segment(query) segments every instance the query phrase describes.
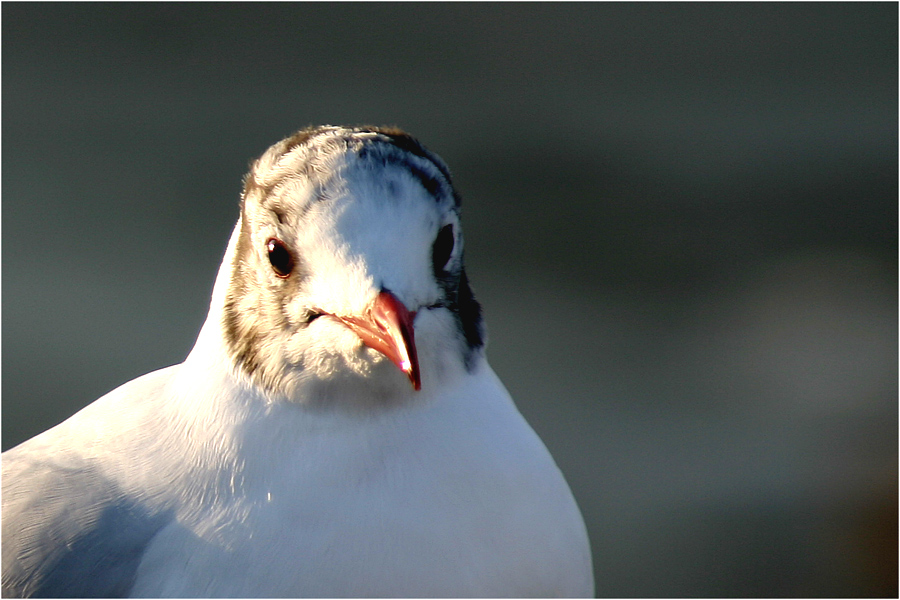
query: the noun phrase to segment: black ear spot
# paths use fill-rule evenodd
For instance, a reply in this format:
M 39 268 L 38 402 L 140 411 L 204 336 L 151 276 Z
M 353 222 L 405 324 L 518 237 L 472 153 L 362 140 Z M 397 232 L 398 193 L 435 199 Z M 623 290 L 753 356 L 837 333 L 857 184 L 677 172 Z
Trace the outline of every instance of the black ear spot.
M 432 262 L 435 273 L 444 271 L 452 255 L 455 244 L 455 234 L 453 224 L 448 224 L 441 228 L 436 238 L 432 248 Z
M 287 278 L 291 273 L 294 267 L 294 261 L 290 252 L 282 241 L 275 238 L 271 238 L 266 242 L 266 247 L 270 263 L 276 275 L 281 278 Z

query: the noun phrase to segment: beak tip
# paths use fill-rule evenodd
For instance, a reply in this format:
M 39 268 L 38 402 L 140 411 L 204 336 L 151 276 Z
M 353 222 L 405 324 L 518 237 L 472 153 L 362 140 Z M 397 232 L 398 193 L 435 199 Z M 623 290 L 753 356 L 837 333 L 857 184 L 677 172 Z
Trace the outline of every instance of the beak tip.
M 397 366 L 405 373 L 409 379 L 415 391 L 421 391 L 421 378 L 417 360 L 415 362 L 409 359 L 401 361 Z

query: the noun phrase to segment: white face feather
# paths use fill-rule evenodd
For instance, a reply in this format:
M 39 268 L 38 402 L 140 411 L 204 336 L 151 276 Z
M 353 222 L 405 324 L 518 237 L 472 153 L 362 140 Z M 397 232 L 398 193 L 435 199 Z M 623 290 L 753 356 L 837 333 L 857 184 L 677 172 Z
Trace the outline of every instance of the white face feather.
M 480 316 L 462 272 L 462 241 L 457 202 L 443 165 L 436 157 L 408 151 L 377 131 L 328 128 L 304 132 L 273 146 L 258 160 L 247 177 L 232 268 L 224 271 L 230 279 L 224 301 L 223 336 L 237 368 L 269 394 L 302 401 L 313 384 L 322 395 L 367 394 L 377 397 L 394 397 L 414 393 L 405 377 L 385 356 L 363 345 L 361 339 L 337 319 L 327 316 L 309 319 L 320 313 L 342 316 L 362 315 L 382 290 L 389 290 L 411 311 L 417 311 L 414 326 L 425 390 L 450 372 L 461 372 L 472 354 L 480 349 Z M 456 238 L 446 267 L 438 272 L 432 262 L 432 248 L 440 229 L 451 224 Z M 289 276 L 279 276 L 269 258 L 267 242 L 278 239 L 290 254 L 293 263 Z M 479 318 L 465 330 L 457 301 L 463 295 L 470 300 L 465 312 Z M 466 294 L 459 293 L 461 276 Z

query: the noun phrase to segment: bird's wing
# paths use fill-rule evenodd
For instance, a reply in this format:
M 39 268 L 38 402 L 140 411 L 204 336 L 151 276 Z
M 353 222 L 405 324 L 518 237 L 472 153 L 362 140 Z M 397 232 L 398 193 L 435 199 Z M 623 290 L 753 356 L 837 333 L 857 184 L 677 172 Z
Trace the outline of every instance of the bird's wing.
M 121 597 L 128 594 L 144 549 L 156 533 L 171 519 L 170 515 L 142 504 L 136 495 L 127 493 L 103 472 L 103 454 L 84 452 L 77 431 L 95 422 L 98 412 L 92 404 L 86 416 L 77 415 L 65 423 L 4 453 L 2 459 L 2 597 Z M 98 401 L 133 400 L 136 392 L 158 392 L 171 374 L 167 368 L 126 384 Z

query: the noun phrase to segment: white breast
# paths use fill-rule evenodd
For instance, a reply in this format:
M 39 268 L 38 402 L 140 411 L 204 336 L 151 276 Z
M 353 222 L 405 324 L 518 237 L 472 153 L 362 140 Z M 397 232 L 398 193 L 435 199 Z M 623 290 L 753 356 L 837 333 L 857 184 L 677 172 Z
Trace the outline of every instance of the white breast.
M 159 535 L 147 551 L 132 594 L 136 596 L 339 596 L 343 597 L 518 596 L 588 596 L 593 594 L 588 543 L 582 520 L 566 483 L 546 449 L 516 409 L 486 362 L 476 373 L 440 395 L 424 395 L 413 405 L 393 408 L 378 415 L 316 414 L 281 405 L 268 415 L 276 423 L 248 425 L 274 427 L 267 438 L 249 434 L 248 439 L 268 439 L 271 448 L 244 449 L 245 456 L 255 456 L 269 465 L 247 465 L 247 472 L 265 472 L 266 476 L 243 481 L 245 489 L 198 512 L 205 517 L 191 521 L 189 512 Z

